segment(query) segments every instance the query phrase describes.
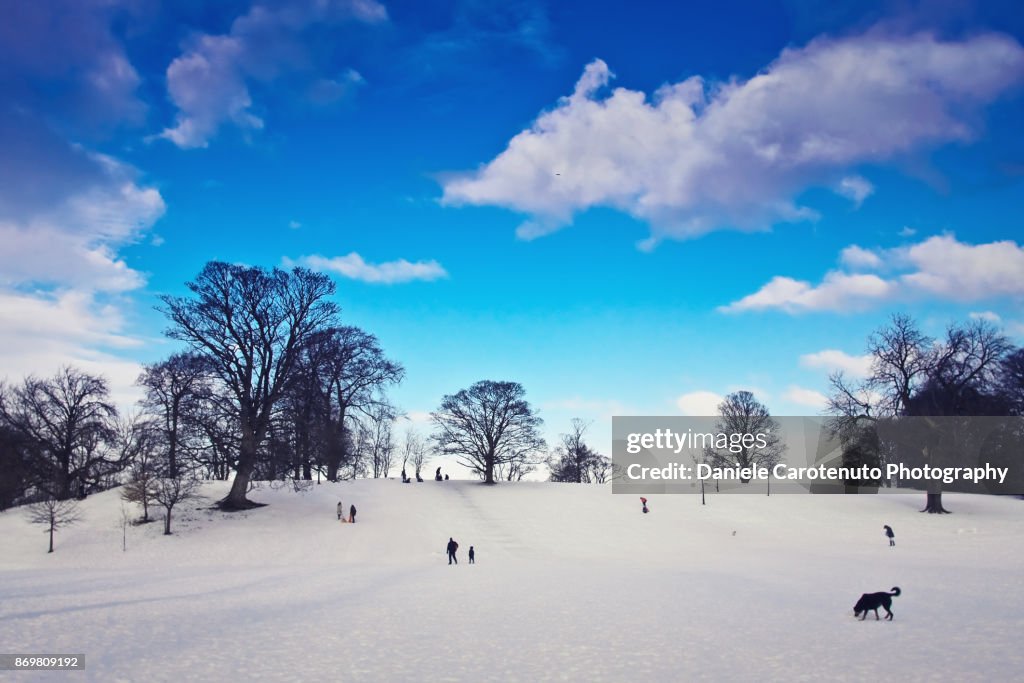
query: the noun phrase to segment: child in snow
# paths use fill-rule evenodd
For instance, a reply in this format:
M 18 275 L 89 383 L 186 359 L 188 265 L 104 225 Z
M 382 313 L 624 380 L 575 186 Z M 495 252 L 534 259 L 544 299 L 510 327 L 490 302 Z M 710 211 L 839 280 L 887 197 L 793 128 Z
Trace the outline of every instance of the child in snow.
M 890 547 L 895 546 L 894 535 L 893 529 L 889 525 L 884 525 L 885 534 L 888 538 Z
M 343 514 L 344 509 L 341 501 L 339 501 L 336 508 L 338 520 L 342 520 Z
M 642 512 L 645 514 L 649 512 L 649 510 L 647 506 L 647 500 L 645 497 L 641 497 L 642 507 Z
M 355 520 L 356 512 L 356 508 L 354 504 L 350 506 L 349 515 L 349 522 L 354 524 Z
M 469 561 L 470 565 L 475 563 L 475 554 L 474 547 L 470 546 L 468 553 Z

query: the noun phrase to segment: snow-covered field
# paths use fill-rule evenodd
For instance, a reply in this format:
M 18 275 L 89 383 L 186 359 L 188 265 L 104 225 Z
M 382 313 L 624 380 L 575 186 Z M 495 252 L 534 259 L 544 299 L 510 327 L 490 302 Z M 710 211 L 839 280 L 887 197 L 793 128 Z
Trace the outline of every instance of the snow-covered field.
M 1024 500 L 949 494 L 944 497 L 952 516 L 918 514 L 924 496 L 712 495 L 704 508 L 696 496 L 651 496 L 651 514 L 642 515 L 638 498 L 611 494 L 610 487 L 524 482 L 490 487 L 457 481 L 408 484 L 384 480 L 320 485 L 305 493 L 264 487 L 249 496 L 270 506 L 232 516 L 206 509 L 226 488 L 214 482 L 175 518 L 175 536 L 164 537 L 159 523 L 129 528 L 127 553 L 122 551 L 118 491 L 92 496 L 82 504 L 83 522 L 58 533 L 55 554 L 46 554 L 46 536 L 17 509 L 0 514 L 0 652 L 85 653 L 85 672 L 0 672 L 1 680 L 169 681 L 174 680 L 492 681 L 885 680 L 1019 680 L 1024 663 L 1019 634 L 1024 606 Z M 887 590 L 894 585 L 904 590 L 894 601 L 895 621 L 855 620 L 851 608 L 861 593 Z M 334 516 L 337 501 L 358 506 L 357 524 L 340 524 Z M 460 543 L 458 566 L 448 566 L 443 550 L 450 535 Z M 888 547 L 881 525 L 894 527 L 898 546 Z M 469 545 L 476 546 L 477 565 L 466 564 Z

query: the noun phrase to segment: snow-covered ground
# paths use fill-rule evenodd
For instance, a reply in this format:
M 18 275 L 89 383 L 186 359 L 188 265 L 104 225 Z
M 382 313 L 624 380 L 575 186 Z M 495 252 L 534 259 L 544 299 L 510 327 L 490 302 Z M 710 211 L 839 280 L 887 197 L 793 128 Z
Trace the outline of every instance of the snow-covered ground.
M 952 516 L 918 514 L 924 495 L 824 496 L 712 495 L 704 508 L 696 496 L 650 496 L 651 514 L 642 515 L 637 497 L 613 495 L 609 487 L 527 482 L 489 487 L 467 482 L 404 484 L 386 479 L 320 485 L 305 493 L 264 487 L 249 496 L 270 506 L 231 516 L 206 509 L 226 488 L 216 482 L 203 487 L 204 500 L 189 505 L 175 518 L 175 535 L 166 538 L 159 523 L 129 528 L 127 552 L 122 552 L 118 491 L 92 496 L 82 504 L 83 521 L 57 534 L 55 554 L 46 554 L 46 536 L 17 509 L 0 514 L 0 652 L 85 653 L 85 672 L 0 672 L 1 680 L 169 681 L 174 680 L 494 681 L 881 680 L 1019 680 L 1024 663 L 1019 634 L 1024 605 L 1024 503 L 1018 499 L 946 494 Z M 862 593 L 887 590 L 900 585 L 892 622 L 854 619 L 851 607 Z M 340 524 L 334 514 L 337 501 L 358 506 L 357 524 Z M 459 542 L 459 566 L 448 566 L 443 549 L 450 535 Z M 895 528 L 897 547 L 889 548 L 881 525 Z M 477 565 L 467 565 L 468 546 L 477 548 Z

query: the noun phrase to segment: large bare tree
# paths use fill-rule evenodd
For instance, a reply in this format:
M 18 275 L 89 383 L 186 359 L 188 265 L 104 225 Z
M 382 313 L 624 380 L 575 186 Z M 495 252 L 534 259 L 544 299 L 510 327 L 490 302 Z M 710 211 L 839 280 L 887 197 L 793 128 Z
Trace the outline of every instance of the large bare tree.
M 479 474 L 485 483 L 493 484 L 496 467 L 503 466 L 509 472 L 522 471 L 522 465 L 533 462 L 545 448 L 545 443 L 538 431 L 542 422 L 525 399 L 525 389 L 517 382 L 484 380 L 451 395 L 444 396 L 438 409 L 431 416 L 436 429 L 434 438 L 440 453 L 454 456 L 462 463 Z
M 292 379 L 301 352 L 314 336 L 335 321 L 340 308 L 328 298 L 335 292 L 334 284 L 327 276 L 301 268 L 288 271 L 210 262 L 188 286 L 193 296 L 185 297 L 162 296 L 163 311 L 171 321 L 168 336 L 188 343 L 192 350 L 202 356 L 232 402 L 238 421 L 239 447 L 234 480 L 228 494 L 219 504 L 225 510 L 247 509 L 254 505 L 245 497 L 251 477 L 256 468 L 261 446 L 270 426 L 275 406 Z
M 998 394 L 1000 376 L 1013 349 L 1007 338 L 995 327 L 984 321 L 949 325 L 943 340 L 936 340 L 922 333 L 914 320 L 906 314 L 895 314 L 887 325 L 873 332 L 868 339 L 867 352 L 872 361 L 867 378 L 851 381 L 840 372 L 830 375 L 832 390 L 827 411 L 833 415 L 832 430 L 840 434 L 863 429 L 866 422 L 890 418 L 1005 414 L 1007 407 Z M 948 513 L 942 504 L 942 480 L 929 480 L 924 513 Z M 926 462 L 937 449 L 922 443 L 922 454 Z

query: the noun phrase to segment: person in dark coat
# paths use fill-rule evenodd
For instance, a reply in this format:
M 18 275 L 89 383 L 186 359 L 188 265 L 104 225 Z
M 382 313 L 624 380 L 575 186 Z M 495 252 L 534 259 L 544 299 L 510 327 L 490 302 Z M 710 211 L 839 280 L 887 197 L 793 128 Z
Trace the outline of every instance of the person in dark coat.
M 448 481 L 449 480 L 449 476 L 450 475 L 446 474 L 444 476 L 444 481 Z
M 458 544 L 450 537 L 449 541 L 447 545 L 447 550 L 449 565 L 453 564 L 458 564 L 456 553 L 458 548 Z
M 339 501 L 336 507 L 337 515 L 338 520 L 342 520 L 342 519 L 344 513 L 344 509 L 341 501 Z
M 356 508 L 354 504 L 350 506 L 349 515 L 349 520 L 350 524 L 355 522 L 356 512 Z
M 642 505 L 642 512 L 645 514 L 649 512 L 649 510 L 647 504 L 647 500 L 645 497 L 641 497 Z
M 443 480 L 440 467 L 438 467 L 435 474 L 435 481 L 441 481 Z
M 889 525 L 884 525 L 885 534 L 888 538 L 890 547 L 895 546 L 894 535 L 893 529 Z
M 470 564 L 475 564 L 475 551 L 473 546 L 470 546 L 468 553 L 469 561 Z

